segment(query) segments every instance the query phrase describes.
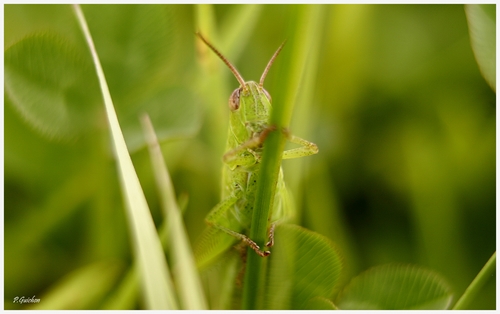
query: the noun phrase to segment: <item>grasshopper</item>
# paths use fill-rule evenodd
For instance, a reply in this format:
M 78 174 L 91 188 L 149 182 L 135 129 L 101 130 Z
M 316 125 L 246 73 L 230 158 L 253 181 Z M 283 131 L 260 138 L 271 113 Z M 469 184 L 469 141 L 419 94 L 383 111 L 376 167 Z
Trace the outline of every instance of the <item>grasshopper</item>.
M 263 87 L 264 80 L 272 64 L 284 46 L 285 42 L 281 44 L 268 63 L 258 83 L 251 81 L 245 82 L 241 75 L 231 63 L 210 43 L 198 32 L 198 37 L 226 64 L 241 85 L 233 91 L 229 98 L 230 120 L 227 143 L 227 151 L 223 156 L 223 182 L 222 201 L 215 206 L 206 217 L 206 222 L 209 226 L 203 235 L 196 251 L 198 256 L 205 254 L 202 258 L 209 259 L 226 250 L 238 240 L 249 246 L 259 255 L 263 257 L 270 255 L 270 251 L 262 249 L 243 232 L 249 231 L 253 210 L 254 202 L 259 174 L 263 144 L 268 134 L 277 128 L 269 124 L 271 108 L 271 96 Z M 283 178 L 283 172 L 280 168 L 274 201 L 270 214 L 268 234 L 269 240 L 265 246 L 269 249 L 274 243 L 274 230 L 275 224 L 287 218 L 292 208 Z M 319 151 L 317 145 L 304 139 L 291 135 L 287 130 L 283 130 L 288 141 L 300 145 L 300 147 L 283 151 L 282 159 L 297 158 L 315 154 Z M 200 250 L 205 252 L 200 254 Z

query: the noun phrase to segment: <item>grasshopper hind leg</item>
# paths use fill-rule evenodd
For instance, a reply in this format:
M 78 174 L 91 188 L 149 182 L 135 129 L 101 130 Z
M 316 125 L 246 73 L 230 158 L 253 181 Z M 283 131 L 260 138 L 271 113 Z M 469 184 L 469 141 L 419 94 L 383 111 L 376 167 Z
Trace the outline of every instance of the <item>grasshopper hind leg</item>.
M 206 222 L 210 225 L 238 239 L 247 245 L 251 248 L 260 256 L 265 257 L 270 255 L 270 251 L 265 251 L 261 250 L 259 246 L 251 239 L 247 236 L 238 232 L 234 231 L 227 227 L 219 223 L 219 221 L 223 221 L 228 212 L 234 205 L 241 196 L 237 194 L 232 196 L 231 196 L 221 202 L 207 215 Z
M 219 228 L 223 231 L 236 238 L 240 240 L 254 250 L 258 255 L 262 257 L 266 257 L 270 255 L 270 251 L 264 251 L 260 249 L 260 248 L 255 242 L 245 235 L 231 230 L 226 228 L 222 226 L 214 226 L 218 228 Z

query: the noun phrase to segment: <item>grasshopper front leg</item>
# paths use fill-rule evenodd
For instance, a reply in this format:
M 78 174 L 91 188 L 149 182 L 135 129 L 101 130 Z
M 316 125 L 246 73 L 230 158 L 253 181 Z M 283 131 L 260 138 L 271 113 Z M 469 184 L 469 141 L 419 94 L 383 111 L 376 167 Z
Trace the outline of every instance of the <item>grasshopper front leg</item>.
M 303 157 L 316 154 L 319 150 L 316 144 L 313 143 L 299 137 L 293 135 L 286 129 L 284 129 L 283 132 L 286 136 L 287 140 L 293 143 L 301 145 L 300 147 L 284 151 L 282 158 L 285 159 L 290 159 Z
M 271 253 L 268 251 L 262 251 L 258 245 L 255 242 L 245 235 L 232 230 L 226 227 L 219 223 L 224 217 L 227 213 L 236 203 L 241 197 L 242 192 L 239 189 L 240 193 L 235 193 L 230 196 L 222 201 L 213 208 L 206 218 L 206 223 L 238 239 L 247 245 L 255 251 L 259 256 L 266 257 Z
M 259 134 L 251 138 L 245 142 L 241 144 L 235 148 L 225 153 L 222 160 L 232 168 L 236 166 L 249 166 L 255 164 L 256 162 L 260 162 L 261 157 L 252 150 L 262 145 L 270 132 L 276 129 L 276 128 L 272 126 L 266 128 Z M 251 154 L 243 155 L 239 155 L 244 152 L 247 151 Z
M 233 149 L 227 152 L 223 157 L 223 161 L 231 167 L 238 165 L 242 166 L 246 166 L 254 164 L 260 160 L 260 157 L 255 154 L 252 149 L 262 145 L 270 132 L 271 132 L 277 129 L 273 126 L 269 126 L 262 131 L 259 135 L 255 136 Z M 290 159 L 303 157 L 316 154 L 319 151 L 317 145 L 304 139 L 291 134 L 287 129 L 283 129 L 282 131 L 285 135 L 288 141 L 300 145 L 300 147 L 287 150 L 283 152 L 282 159 Z M 252 154 L 241 156 L 240 154 L 246 150 Z

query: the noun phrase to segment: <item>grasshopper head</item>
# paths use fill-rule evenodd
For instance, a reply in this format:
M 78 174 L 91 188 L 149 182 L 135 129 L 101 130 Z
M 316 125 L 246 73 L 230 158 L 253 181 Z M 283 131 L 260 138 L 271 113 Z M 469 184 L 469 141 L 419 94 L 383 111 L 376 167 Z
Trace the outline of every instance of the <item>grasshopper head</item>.
M 271 97 L 267 91 L 259 84 L 253 81 L 245 82 L 245 85 L 234 90 L 229 99 L 229 107 L 232 113 L 237 113 L 243 121 L 254 123 L 266 123 L 270 115 L 271 105 Z
M 229 107 L 231 111 L 235 111 L 239 109 L 240 107 L 240 103 L 242 92 L 244 92 L 248 93 L 248 90 L 253 90 L 254 92 L 256 91 L 264 94 L 267 99 L 269 103 L 272 103 L 272 99 L 269 93 L 261 86 L 256 84 L 256 83 L 252 81 L 250 82 L 246 82 L 245 85 L 234 90 L 229 99 Z M 252 88 L 250 88 L 250 85 L 252 85 Z
M 282 49 L 285 43 L 284 41 L 274 54 L 268 63 L 262 75 L 258 84 L 252 81 L 246 82 L 232 64 L 211 44 L 199 33 L 196 33 L 205 44 L 218 55 L 221 60 L 227 65 L 240 84 L 240 87 L 234 90 L 229 99 L 229 107 L 232 112 L 242 111 L 242 114 L 245 121 L 254 122 L 265 120 L 269 117 L 271 104 L 271 95 L 263 88 L 263 84 L 269 70 L 275 59 Z

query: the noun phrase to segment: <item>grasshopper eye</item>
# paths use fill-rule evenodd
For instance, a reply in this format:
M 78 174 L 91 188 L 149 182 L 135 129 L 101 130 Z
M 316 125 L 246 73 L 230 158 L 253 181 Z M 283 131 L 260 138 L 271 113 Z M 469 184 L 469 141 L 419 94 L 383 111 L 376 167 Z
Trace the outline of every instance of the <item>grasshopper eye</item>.
M 269 93 L 263 88 L 262 89 L 263 91 L 270 103 L 272 103 L 272 99 Z
M 234 90 L 229 99 L 229 107 L 231 111 L 235 111 L 239 109 L 240 103 L 240 96 L 241 88 L 236 88 L 238 89 Z

